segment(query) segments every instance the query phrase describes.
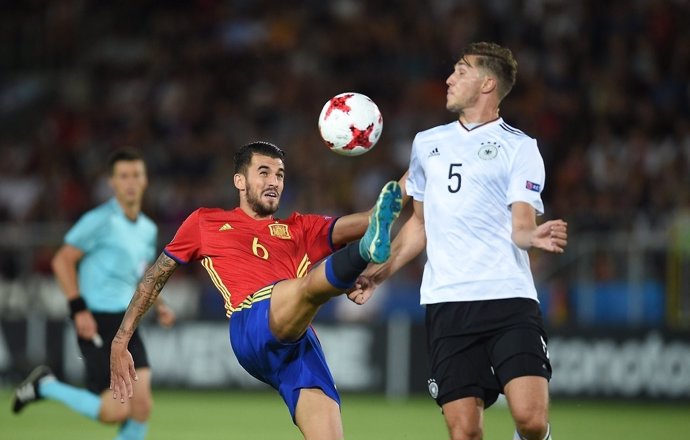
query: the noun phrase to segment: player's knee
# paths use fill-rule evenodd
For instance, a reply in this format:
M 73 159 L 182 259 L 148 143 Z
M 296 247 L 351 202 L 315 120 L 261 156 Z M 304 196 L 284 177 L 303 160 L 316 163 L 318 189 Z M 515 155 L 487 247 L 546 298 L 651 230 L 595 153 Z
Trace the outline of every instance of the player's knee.
M 479 426 L 472 426 L 460 424 L 458 424 L 449 427 L 449 432 L 452 440 L 481 440 L 483 437 L 483 429 Z
M 142 395 L 138 400 L 132 402 L 131 417 L 139 421 L 143 421 L 148 420 L 151 414 L 153 407 L 153 400 L 150 394 L 146 395 Z
M 548 429 L 548 423 L 545 417 L 540 414 L 534 414 L 524 413 L 523 415 L 514 415 L 514 419 L 517 431 L 520 433 L 523 438 L 530 440 L 539 440 L 543 439 Z
M 123 404 L 118 401 L 117 400 L 116 404 L 107 405 L 103 405 L 99 414 L 99 419 L 101 422 L 110 424 L 113 423 L 121 423 L 128 419 L 131 408 L 129 404 Z

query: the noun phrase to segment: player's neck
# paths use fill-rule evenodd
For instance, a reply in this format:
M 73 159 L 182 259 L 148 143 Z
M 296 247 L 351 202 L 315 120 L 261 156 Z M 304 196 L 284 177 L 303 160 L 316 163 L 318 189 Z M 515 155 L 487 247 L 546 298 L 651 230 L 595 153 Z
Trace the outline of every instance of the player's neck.
M 240 209 L 249 217 L 255 220 L 269 220 L 273 219 L 273 218 L 272 214 L 266 215 L 261 215 L 256 212 L 247 205 L 249 204 L 241 203 L 240 205 Z
M 495 106 L 482 106 L 478 107 L 475 107 L 463 109 L 459 114 L 459 121 L 465 125 L 470 124 L 480 125 L 497 119 L 499 118 L 499 109 Z

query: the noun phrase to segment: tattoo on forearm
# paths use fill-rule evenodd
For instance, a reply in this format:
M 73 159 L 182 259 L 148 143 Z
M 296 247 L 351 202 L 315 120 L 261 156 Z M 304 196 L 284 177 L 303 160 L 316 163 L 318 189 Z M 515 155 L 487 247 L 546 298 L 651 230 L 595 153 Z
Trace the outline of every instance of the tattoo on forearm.
M 116 343 L 124 342 L 123 338 L 129 339 L 138 326 L 140 321 L 144 315 L 155 302 L 158 296 L 168 280 L 177 267 L 177 263 L 166 255 L 162 253 L 155 262 L 145 273 L 138 285 L 128 307 L 121 325 L 114 339 Z

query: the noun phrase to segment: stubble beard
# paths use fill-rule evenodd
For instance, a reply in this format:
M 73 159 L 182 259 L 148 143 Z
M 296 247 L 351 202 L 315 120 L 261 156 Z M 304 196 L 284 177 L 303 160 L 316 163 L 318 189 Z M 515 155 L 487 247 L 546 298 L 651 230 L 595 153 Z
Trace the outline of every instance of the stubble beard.
M 455 96 L 449 96 L 451 97 L 447 97 L 446 108 L 449 111 L 453 113 L 460 113 L 463 109 L 463 104 L 459 102 L 458 98 Z
M 478 102 L 479 98 L 479 92 L 471 96 L 466 96 L 462 99 L 459 99 L 456 95 L 453 100 L 447 99 L 446 107 L 448 111 L 462 116 L 467 108 L 471 108 Z
M 247 190 L 247 202 L 253 211 L 258 215 L 262 217 L 266 216 L 273 215 L 278 209 L 279 204 L 277 203 L 273 206 L 261 200 L 261 194 L 259 193 L 258 197 L 254 196 L 254 191 L 248 187 Z

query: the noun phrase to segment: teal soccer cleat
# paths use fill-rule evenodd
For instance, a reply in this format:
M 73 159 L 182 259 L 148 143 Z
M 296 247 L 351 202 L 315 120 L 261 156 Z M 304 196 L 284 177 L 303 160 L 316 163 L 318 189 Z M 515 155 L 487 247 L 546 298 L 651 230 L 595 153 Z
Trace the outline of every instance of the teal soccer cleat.
M 397 181 L 390 181 L 382 188 L 369 221 L 369 225 L 359 244 L 360 255 L 366 260 L 375 263 L 383 263 L 390 257 L 391 233 L 392 224 L 399 215 L 402 208 L 402 197 L 401 188 Z

